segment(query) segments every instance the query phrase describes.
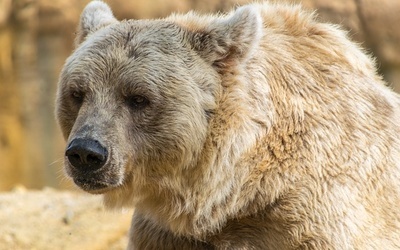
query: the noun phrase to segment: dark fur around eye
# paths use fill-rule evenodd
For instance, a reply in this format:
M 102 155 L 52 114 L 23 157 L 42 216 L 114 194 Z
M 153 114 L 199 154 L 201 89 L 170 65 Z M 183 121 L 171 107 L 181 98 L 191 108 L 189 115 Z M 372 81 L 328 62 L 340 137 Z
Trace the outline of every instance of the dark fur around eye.
M 73 92 L 72 90 L 70 94 L 72 99 L 73 99 L 75 103 L 80 104 L 78 105 L 82 104 L 83 100 L 84 100 L 84 96 L 85 96 L 83 92 L 78 91 L 74 90 Z
M 131 95 L 133 96 L 129 96 L 126 98 L 126 102 L 129 107 L 133 109 L 142 109 L 149 105 L 150 103 L 150 101 L 145 97 L 141 95 Z

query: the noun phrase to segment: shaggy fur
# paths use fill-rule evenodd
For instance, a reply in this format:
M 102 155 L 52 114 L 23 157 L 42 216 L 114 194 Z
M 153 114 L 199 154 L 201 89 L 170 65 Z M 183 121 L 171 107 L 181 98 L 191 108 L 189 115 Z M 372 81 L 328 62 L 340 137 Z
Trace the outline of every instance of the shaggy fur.
M 388 88 L 377 74 L 373 61 L 336 26 L 318 22 L 313 15 L 298 7 L 264 3 L 247 5 L 225 15 L 201 16 L 194 13 L 175 15 L 159 20 L 139 20 L 117 21 L 106 3 L 94 0 L 84 9 L 77 37 L 77 48 L 67 61 L 61 74 L 57 99 L 57 117 L 65 137 L 69 142 L 76 138 L 93 138 L 106 147 L 109 153 L 107 163 L 97 171 L 77 172 L 66 159 L 66 172 L 79 186 L 90 193 L 103 193 L 106 206 L 113 208 L 136 207 L 130 234 L 129 249 L 400 249 L 400 97 Z M 147 102 L 138 106 L 136 97 Z

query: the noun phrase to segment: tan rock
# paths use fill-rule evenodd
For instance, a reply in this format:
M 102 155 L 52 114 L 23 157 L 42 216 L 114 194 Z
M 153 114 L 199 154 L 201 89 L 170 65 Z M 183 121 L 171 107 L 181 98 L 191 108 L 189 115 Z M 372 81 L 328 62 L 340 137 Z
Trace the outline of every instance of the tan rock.
M 32 191 L 0 193 L 0 218 L 1 224 L 0 243 L 1 249 L 39 249 L 43 250 L 64 249 L 124 249 L 127 244 L 126 234 L 129 227 L 132 211 L 118 212 L 110 212 L 103 209 L 102 202 L 100 197 L 80 193 L 56 191 L 52 189 L 46 189 L 42 191 Z
M 11 0 L 0 0 L 0 27 L 4 26 L 8 21 L 9 17 L 11 13 Z
M 190 8 L 190 1 L 173 0 L 167 1 L 162 0 L 144 1 L 134 1 L 116 0 L 112 0 L 114 1 L 109 1 L 110 7 L 115 11 L 115 15 L 122 19 L 126 19 L 153 18 L 165 16 L 172 12 L 187 12 Z

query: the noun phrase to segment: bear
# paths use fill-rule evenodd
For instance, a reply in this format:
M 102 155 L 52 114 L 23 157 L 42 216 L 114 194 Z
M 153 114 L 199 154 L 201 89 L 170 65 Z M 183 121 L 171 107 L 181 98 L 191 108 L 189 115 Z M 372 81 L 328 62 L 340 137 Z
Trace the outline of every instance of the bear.
M 161 19 L 117 21 L 107 3 L 92 0 L 82 12 L 75 42 L 77 46 L 61 70 L 56 100 L 56 116 L 67 145 L 65 152 L 65 171 L 77 186 L 88 193 L 103 195 L 105 206 L 111 209 L 135 208 L 129 235 L 128 249 L 400 249 L 400 97 L 388 87 L 379 74 L 373 58 L 349 38 L 340 27 L 319 21 L 316 15 L 298 5 L 262 2 L 245 5 L 224 14 L 174 14 Z

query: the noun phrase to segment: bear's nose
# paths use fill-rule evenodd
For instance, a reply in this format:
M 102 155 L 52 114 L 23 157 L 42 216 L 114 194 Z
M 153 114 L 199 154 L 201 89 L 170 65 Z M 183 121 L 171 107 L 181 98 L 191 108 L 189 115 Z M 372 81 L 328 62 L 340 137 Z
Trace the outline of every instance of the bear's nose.
M 73 139 L 67 148 L 65 154 L 68 158 L 68 159 L 72 166 L 79 170 L 92 171 L 99 169 L 104 165 L 107 159 L 108 154 L 106 148 L 104 147 L 96 140 L 84 138 L 76 138 L 78 139 Z

